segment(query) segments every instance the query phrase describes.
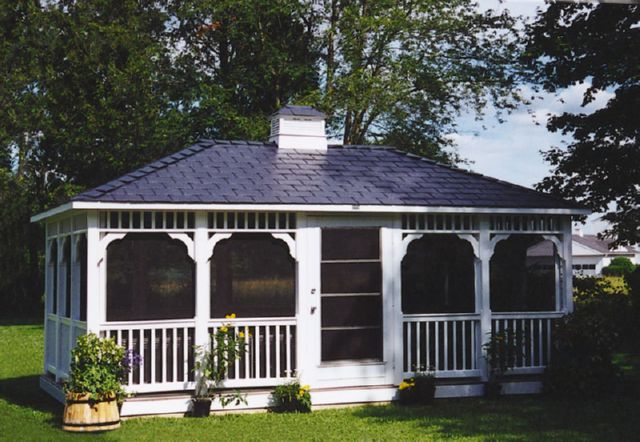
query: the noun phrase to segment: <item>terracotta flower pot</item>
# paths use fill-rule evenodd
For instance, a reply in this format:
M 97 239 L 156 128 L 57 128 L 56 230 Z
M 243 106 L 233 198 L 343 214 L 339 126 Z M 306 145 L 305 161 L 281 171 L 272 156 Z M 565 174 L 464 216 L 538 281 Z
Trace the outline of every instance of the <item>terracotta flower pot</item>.
M 115 396 L 104 400 L 98 401 L 90 400 L 88 394 L 69 393 L 66 398 L 66 402 L 63 417 L 63 430 L 71 432 L 95 432 L 112 430 L 120 427 L 120 417 L 117 402 Z

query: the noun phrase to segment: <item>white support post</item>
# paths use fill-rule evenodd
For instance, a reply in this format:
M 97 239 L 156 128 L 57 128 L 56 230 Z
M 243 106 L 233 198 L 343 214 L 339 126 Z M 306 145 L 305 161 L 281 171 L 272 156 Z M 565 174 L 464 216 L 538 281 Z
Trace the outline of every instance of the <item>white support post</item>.
M 477 365 L 480 370 L 482 381 L 488 381 L 488 369 L 483 348 L 484 344 L 488 342 L 491 325 L 490 290 L 490 261 L 492 254 L 491 240 L 489 230 L 489 218 L 486 216 L 481 216 L 479 222 L 480 231 L 479 236 L 480 271 L 481 292 L 476 294 L 476 300 L 479 301 L 480 325 L 480 332 L 477 340 L 479 347 Z
M 106 287 L 104 281 L 101 281 L 100 268 L 100 263 L 102 256 L 100 241 L 99 226 L 99 215 L 97 211 L 89 211 L 87 214 L 87 283 L 86 319 L 87 333 L 93 333 L 98 334 L 101 319 L 104 308 L 102 304 L 103 297 L 102 295 Z
M 297 270 L 297 281 L 296 350 L 296 365 L 299 378 L 303 384 L 313 384 L 316 379 L 316 370 L 320 360 L 320 289 L 319 285 L 320 255 L 320 228 L 308 226 L 307 217 L 298 213 L 297 220 L 296 240 Z
M 398 366 L 402 367 L 402 346 L 396 347 L 396 336 L 398 319 L 402 323 L 402 317 L 401 310 L 398 318 L 398 312 L 400 309 L 400 305 L 399 289 L 396 293 L 396 285 L 397 275 L 400 275 L 400 266 L 396 264 L 395 255 L 395 234 L 398 230 L 400 220 L 397 219 L 398 222 L 391 228 L 387 227 L 380 227 L 381 260 L 382 264 L 382 306 L 383 318 L 382 322 L 383 330 L 383 360 L 387 363 L 387 367 L 385 374 L 388 383 L 393 383 L 396 379 L 396 370 Z
M 395 356 L 394 361 L 393 378 L 392 383 L 397 386 L 402 381 L 404 360 L 405 356 L 404 352 L 403 331 L 403 316 L 401 300 L 401 270 L 402 262 L 406 250 L 403 244 L 401 216 L 397 216 L 393 222 L 393 228 L 391 231 L 389 245 L 392 249 L 391 253 L 384 257 L 389 257 L 390 261 L 388 264 L 383 262 L 383 266 L 390 266 L 393 277 L 391 291 L 387 296 L 391 298 L 391 308 L 393 321 L 390 325 L 393 331 L 393 352 Z
M 44 337 L 45 347 L 44 368 L 43 372 L 46 373 L 51 350 L 48 345 L 50 337 L 47 335 L 50 333 L 49 328 L 50 330 L 48 315 L 51 309 L 52 295 L 52 290 L 51 253 L 49 237 L 49 223 L 45 223 L 45 286 L 44 309 Z
M 562 238 L 564 251 L 563 264 L 564 262 L 564 277 L 562 282 L 564 295 L 564 301 L 563 310 L 568 313 L 572 313 L 574 308 L 573 301 L 573 287 L 572 280 L 573 276 L 572 255 L 572 221 L 570 215 L 563 218 L 563 234 Z
M 208 233 L 207 212 L 196 212 L 195 219 L 194 249 L 195 259 L 195 270 L 196 274 L 195 283 L 195 295 L 196 299 L 195 308 L 195 333 L 194 342 L 196 346 L 206 345 L 209 339 L 207 327 L 210 315 L 210 269 L 209 260 L 212 252 L 209 246 Z

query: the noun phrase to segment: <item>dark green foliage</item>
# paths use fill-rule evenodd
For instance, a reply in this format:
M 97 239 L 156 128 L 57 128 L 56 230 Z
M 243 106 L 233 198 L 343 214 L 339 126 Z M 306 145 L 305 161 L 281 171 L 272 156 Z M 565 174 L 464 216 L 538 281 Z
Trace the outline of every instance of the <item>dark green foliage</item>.
M 640 19 L 640 4 L 552 2 L 528 29 L 526 60 L 531 70 L 533 81 L 543 85 L 545 90 L 552 92 L 581 83 L 589 85 L 584 93 L 582 107 L 595 100 L 598 93 L 605 91 L 613 94 L 606 106 L 592 113 L 578 112 L 567 112 L 550 117 L 548 124 L 549 130 L 573 136 L 573 140 L 566 146 L 554 147 L 544 153 L 546 160 L 554 167 L 553 174 L 542 181 L 538 187 L 580 202 L 597 212 L 606 212 L 603 218 L 613 225 L 605 233 L 614 239 L 614 245 L 640 243 L 640 176 L 637 166 L 640 162 L 640 131 L 636 109 L 640 108 L 640 28 L 636 25 Z
M 398 393 L 399 399 L 399 403 L 403 405 L 427 405 L 433 403 L 436 386 L 434 372 L 418 372 L 411 378 L 403 380 L 399 387 Z
M 342 132 L 346 143 L 381 142 L 452 164 L 459 161 L 446 134 L 455 126 L 454 117 L 467 108 L 480 113 L 488 102 L 500 109 L 510 109 L 520 99 L 514 91 L 515 75 L 508 67 L 516 50 L 512 17 L 491 12 L 479 13 L 474 5 L 465 1 L 371 2 L 241 0 L 205 1 L 61 0 L 49 2 L 3 2 L 0 6 L 0 160 L 2 193 L 0 197 L 0 228 L 5 245 L 0 253 L 0 301 L 5 315 L 41 313 L 43 240 L 38 226 L 28 226 L 28 216 L 57 205 L 74 193 L 104 182 L 156 158 L 179 149 L 199 137 L 265 139 L 268 133 L 268 116 L 279 107 L 290 102 L 313 104 L 328 112 L 332 135 Z
M 311 398 L 309 390 L 309 386 L 301 386 L 297 380 L 290 383 L 277 386 L 272 393 L 273 405 L 273 410 L 277 412 L 295 412 L 306 413 L 311 411 Z
M 576 278 L 575 305 L 575 312 L 558 321 L 554 328 L 551 364 L 545 373 L 544 388 L 547 393 L 557 396 L 569 396 L 599 398 L 615 392 L 618 374 L 612 361 L 613 354 L 622 348 L 626 339 L 632 336 L 631 317 L 629 298 L 626 294 L 614 290 L 606 281 L 595 278 Z
M 626 257 L 615 257 L 611 262 L 609 266 L 603 268 L 602 273 L 608 276 L 624 276 L 633 272 L 636 266 L 632 263 L 630 259 Z

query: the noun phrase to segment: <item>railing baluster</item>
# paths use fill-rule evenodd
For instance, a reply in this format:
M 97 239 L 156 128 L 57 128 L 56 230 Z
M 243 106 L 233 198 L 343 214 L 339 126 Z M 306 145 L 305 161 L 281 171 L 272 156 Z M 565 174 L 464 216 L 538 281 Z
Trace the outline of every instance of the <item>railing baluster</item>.
M 128 331 L 127 345 L 127 349 L 131 351 L 133 347 L 132 346 L 132 331 L 130 328 Z M 129 372 L 128 377 L 128 385 L 132 385 L 133 383 L 133 370 L 132 368 Z
M 160 334 L 161 356 L 161 382 L 164 383 L 166 382 L 166 372 L 167 366 L 166 359 L 166 329 L 164 328 L 160 328 L 161 336 Z
M 530 326 L 529 331 L 530 357 L 529 366 L 535 366 L 534 349 L 534 320 L 530 318 L 529 328 Z
M 275 325 L 275 359 L 276 357 L 275 366 L 275 371 L 276 369 L 275 377 L 280 379 L 281 375 L 281 347 L 280 343 L 281 333 L 281 325 Z
M 551 358 L 551 319 L 547 319 L 546 321 L 547 327 L 547 358 L 546 362 L 547 366 L 550 362 Z
M 271 378 L 271 356 L 270 333 L 270 326 L 266 324 L 265 329 L 265 372 L 266 378 Z M 257 224 L 257 219 L 256 222 Z
M 467 366 L 466 361 L 466 340 L 467 342 L 466 325 L 467 321 L 462 321 L 462 369 L 465 370 Z
M 291 372 L 291 343 L 290 345 L 291 337 L 291 325 L 285 325 L 286 341 L 285 345 L 286 349 L 285 351 L 286 361 L 286 377 L 293 377 L 293 374 Z
M 420 334 L 421 326 L 420 328 L 421 322 L 417 320 L 416 325 L 416 366 L 415 371 L 418 372 L 422 371 L 420 362 L 421 356 L 421 343 Z
M 182 363 L 183 367 L 183 382 L 188 382 L 188 346 L 189 348 L 188 341 L 189 341 L 188 336 L 188 328 L 183 327 L 183 359 Z
M 457 323 L 456 321 L 452 321 L 453 333 L 452 338 L 453 362 L 452 360 L 453 365 L 451 369 L 456 370 L 458 369 L 457 364 L 457 353 L 458 349 L 457 334 Z
M 142 357 L 140 365 L 140 374 L 139 383 L 144 385 L 145 381 L 145 369 L 146 363 L 145 358 L 144 333 L 144 329 L 140 328 L 142 329 L 138 329 L 138 334 L 139 338 L 138 341 L 140 350 L 140 354 Z
M 436 371 L 440 370 L 439 357 L 440 342 L 439 335 L 439 323 L 440 322 L 436 321 L 434 322 L 435 328 L 435 347 L 436 345 L 435 352 L 435 369 Z
M 448 359 L 449 354 L 448 349 L 448 321 L 443 321 L 443 336 L 444 340 L 443 353 L 443 359 L 444 369 L 445 371 L 449 370 L 449 363 Z
M 431 357 L 430 352 L 431 354 L 430 337 L 430 328 L 431 322 L 427 321 L 425 323 L 426 332 L 425 339 L 425 348 L 427 369 L 430 370 L 431 364 Z
M 150 332 L 149 345 L 151 346 L 150 351 L 151 349 L 151 368 L 150 383 L 153 384 L 156 382 L 156 352 L 155 337 L 156 329 L 151 327 Z
M 178 382 L 177 373 L 177 358 L 178 360 L 177 353 L 177 328 L 173 326 L 172 330 L 172 352 L 171 356 L 172 362 L 172 382 Z
M 407 351 L 406 355 L 407 363 L 407 368 L 409 372 L 414 371 L 412 368 L 411 364 L 412 356 L 412 341 L 411 337 L 412 329 L 412 322 L 408 322 L 407 325 Z
M 244 374 L 244 378 L 246 379 L 250 378 L 250 353 L 251 337 L 249 331 L 249 327 L 245 325 L 244 329 L 246 342 L 246 351 L 244 355 L 244 367 L 245 371 Z
M 257 378 L 261 378 L 260 363 L 260 326 L 256 326 L 255 329 L 255 374 L 256 372 L 255 377 Z

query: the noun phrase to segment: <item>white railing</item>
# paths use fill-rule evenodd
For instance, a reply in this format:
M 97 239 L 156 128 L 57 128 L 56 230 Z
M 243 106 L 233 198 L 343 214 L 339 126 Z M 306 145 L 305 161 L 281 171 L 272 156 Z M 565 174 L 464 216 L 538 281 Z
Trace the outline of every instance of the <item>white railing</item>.
M 268 386 L 284 382 L 295 377 L 296 365 L 296 318 L 260 318 L 252 319 L 240 318 L 238 319 L 214 319 L 209 322 L 208 334 L 213 334 L 218 327 L 230 324 L 229 333 L 244 334 L 247 346 L 246 352 L 242 357 L 231 364 L 224 387 L 233 387 Z
M 493 313 L 492 318 L 492 331 L 498 333 L 503 332 L 511 340 L 521 347 L 517 354 L 514 368 L 509 372 L 516 373 L 537 373 L 542 372 L 549 362 L 551 357 L 551 349 L 553 322 L 564 315 L 560 312 L 512 312 L 508 313 Z
M 100 327 L 100 332 L 102 336 L 114 338 L 119 345 L 136 352 L 143 358 L 139 367 L 133 369 L 129 374 L 126 386 L 127 391 L 139 393 L 149 392 L 190 390 L 194 388 L 193 357 L 193 352 L 195 329 L 193 320 L 173 320 L 169 321 L 154 321 L 111 323 L 105 324 Z
M 403 357 L 403 371 L 406 376 L 418 371 L 435 370 L 436 377 L 471 377 L 481 375 L 478 368 L 479 346 L 479 314 L 409 314 L 404 316 L 403 333 L 404 348 Z
M 79 336 L 86 333 L 86 322 L 65 317 L 61 317 L 53 314 L 47 314 L 45 321 L 45 371 L 54 374 L 58 378 L 64 379 L 68 377 L 70 362 L 70 353 L 74 346 L 76 341 Z

